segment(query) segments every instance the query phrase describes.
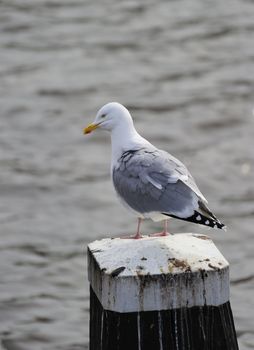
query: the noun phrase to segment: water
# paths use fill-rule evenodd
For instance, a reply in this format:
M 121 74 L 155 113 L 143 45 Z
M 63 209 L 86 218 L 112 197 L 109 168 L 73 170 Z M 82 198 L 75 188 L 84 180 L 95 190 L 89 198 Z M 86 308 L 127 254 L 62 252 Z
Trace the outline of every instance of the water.
M 117 100 L 130 108 L 139 131 L 157 146 L 169 151 L 182 160 L 190 169 L 213 210 L 229 227 L 226 234 L 172 219 L 170 229 L 174 232 L 188 231 L 209 233 L 231 265 L 231 301 L 241 350 L 254 349 L 253 254 L 254 197 L 253 180 L 254 155 L 253 151 L 254 129 L 253 103 L 254 83 L 254 4 L 250 1 L 198 1 L 116 1 L 96 2 L 80 0 L 1 0 L 0 5 L 0 169 L 0 221 L 1 225 L 0 248 L 0 336 L 3 350 L 76 350 L 88 348 L 88 321 L 89 293 L 86 270 L 86 245 L 94 239 L 135 232 L 137 222 L 118 204 L 109 177 L 110 147 L 108 135 L 98 132 L 86 137 L 82 136 L 82 128 L 93 119 L 99 107 L 108 101 Z M 159 226 L 147 221 L 143 227 L 144 234 L 157 230 Z

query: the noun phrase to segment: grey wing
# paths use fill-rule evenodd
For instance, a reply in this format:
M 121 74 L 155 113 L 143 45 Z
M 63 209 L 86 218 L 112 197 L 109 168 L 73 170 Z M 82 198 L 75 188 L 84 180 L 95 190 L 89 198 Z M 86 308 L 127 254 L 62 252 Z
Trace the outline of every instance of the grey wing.
M 184 165 L 174 157 L 163 151 L 157 150 L 142 149 L 138 150 L 125 152 L 118 162 L 118 166 L 113 169 L 113 182 L 117 192 L 122 199 L 134 210 L 141 213 L 157 212 L 166 213 L 181 217 L 186 217 L 192 215 L 194 211 L 198 206 L 198 201 L 203 197 L 190 174 Z
M 199 189 L 194 179 L 191 174 L 183 163 L 176 158 L 164 151 L 160 151 L 162 155 L 164 153 L 164 157 L 168 159 L 174 169 L 174 171 L 180 175 L 178 180 L 182 182 L 192 190 L 203 202 L 208 203 L 208 202 Z

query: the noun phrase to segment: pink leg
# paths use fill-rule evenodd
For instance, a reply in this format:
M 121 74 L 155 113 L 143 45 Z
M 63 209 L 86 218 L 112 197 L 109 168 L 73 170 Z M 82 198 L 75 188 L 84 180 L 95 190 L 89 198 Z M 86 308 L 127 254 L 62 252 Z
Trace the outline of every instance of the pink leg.
M 140 232 L 140 230 L 141 224 L 143 220 L 142 218 L 138 218 L 138 222 L 137 231 L 135 235 L 127 236 L 120 237 L 123 239 L 138 239 L 143 238 Z
M 142 218 L 138 218 L 138 223 L 137 232 L 135 236 L 132 238 L 137 239 L 138 239 L 142 238 L 142 234 L 141 236 L 140 230 L 141 224 L 143 219 Z
M 170 234 L 167 230 L 168 228 L 168 220 L 166 220 L 168 219 L 164 220 L 164 228 L 162 232 L 151 234 L 148 236 L 157 237 L 163 236 L 167 236 Z

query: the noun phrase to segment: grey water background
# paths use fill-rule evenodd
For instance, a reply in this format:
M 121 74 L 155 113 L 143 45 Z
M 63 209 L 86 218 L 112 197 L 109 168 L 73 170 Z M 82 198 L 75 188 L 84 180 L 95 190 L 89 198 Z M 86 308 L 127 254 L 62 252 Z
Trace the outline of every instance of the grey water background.
M 254 292 L 253 288 L 254 198 L 253 177 L 254 157 L 254 117 L 252 112 L 254 89 L 254 2 L 245 0 L 205 1 L 121 1 L 111 0 L 100 2 L 76 0 L 0 0 L 0 7 L 0 299 L 0 348 L 6 350 L 71 350 L 88 349 L 89 295 L 86 267 L 86 245 L 95 239 L 135 232 L 137 222 L 117 201 L 110 179 L 110 136 L 99 131 L 85 137 L 81 129 L 94 119 L 97 110 L 106 102 L 119 101 L 130 109 L 139 132 L 157 146 L 170 152 L 182 160 L 189 168 L 213 210 L 229 228 L 226 233 L 175 220 L 170 221 L 171 232 L 199 232 L 209 234 L 231 265 L 231 299 L 240 350 L 254 349 Z M 148 221 L 143 226 L 143 233 L 147 234 L 159 229 L 159 225 Z

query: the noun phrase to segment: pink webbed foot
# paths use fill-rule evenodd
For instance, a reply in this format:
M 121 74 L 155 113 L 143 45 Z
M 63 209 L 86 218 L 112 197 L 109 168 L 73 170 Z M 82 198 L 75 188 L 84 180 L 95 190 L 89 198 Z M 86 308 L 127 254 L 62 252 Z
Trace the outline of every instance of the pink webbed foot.
M 144 237 L 139 233 L 139 234 L 123 236 L 119 237 L 122 239 L 140 239 Z
M 142 218 L 138 218 L 138 222 L 137 233 L 134 235 L 127 236 L 123 236 L 120 238 L 125 239 L 139 239 L 143 238 L 143 237 L 140 232 L 140 225 L 141 227 Z
M 162 232 L 151 234 L 148 236 L 155 237 L 162 237 L 170 235 L 171 234 L 167 231 L 168 225 L 168 220 L 164 220 L 164 228 Z
M 166 231 L 167 232 L 163 231 L 162 232 L 150 234 L 149 236 L 152 237 L 161 237 L 170 235 L 170 233 Z

